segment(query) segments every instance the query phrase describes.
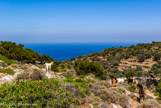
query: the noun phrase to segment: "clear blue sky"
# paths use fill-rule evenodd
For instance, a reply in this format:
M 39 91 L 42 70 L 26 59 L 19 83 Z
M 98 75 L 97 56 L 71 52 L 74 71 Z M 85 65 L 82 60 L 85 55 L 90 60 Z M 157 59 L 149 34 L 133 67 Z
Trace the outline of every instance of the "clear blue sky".
M 66 42 L 64 43 L 73 42 L 127 42 L 142 42 L 161 41 L 161 0 L 0 0 L 0 40 L 8 40 L 18 42 L 23 42 L 44 43 L 48 42 L 52 43 L 59 42 Z

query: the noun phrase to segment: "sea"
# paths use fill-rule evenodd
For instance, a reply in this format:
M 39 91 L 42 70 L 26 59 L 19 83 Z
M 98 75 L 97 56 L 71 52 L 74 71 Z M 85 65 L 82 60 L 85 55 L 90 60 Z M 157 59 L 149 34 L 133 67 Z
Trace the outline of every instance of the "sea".
M 29 48 L 39 53 L 40 54 L 44 55 L 48 55 L 52 57 L 56 60 L 59 61 L 69 60 L 73 58 L 77 58 L 79 56 L 92 53 L 96 52 L 100 52 L 107 48 L 113 48 L 111 47 L 119 48 L 120 46 L 127 47 L 132 45 L 136 45 L 138 43 L 25 43 L 25 48 Z

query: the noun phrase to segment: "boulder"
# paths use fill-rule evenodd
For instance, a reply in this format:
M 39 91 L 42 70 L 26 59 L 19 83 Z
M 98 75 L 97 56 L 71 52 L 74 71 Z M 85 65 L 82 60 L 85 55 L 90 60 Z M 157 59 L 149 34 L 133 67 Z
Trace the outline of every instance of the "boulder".
M 117 105 L 112 103 L 112 108 L 123 108 L 119 105 Z
M 102 108 L 110 108 L 110 106 L 106 103 L 103 102 L 99 104 L 99 107 Z

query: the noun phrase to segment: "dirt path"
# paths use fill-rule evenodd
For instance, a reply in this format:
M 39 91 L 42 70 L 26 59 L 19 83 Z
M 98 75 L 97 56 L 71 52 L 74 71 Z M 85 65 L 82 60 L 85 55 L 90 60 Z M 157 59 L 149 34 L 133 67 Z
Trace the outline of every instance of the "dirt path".
M 144 92 L 155 99 L 158 97 L 153 94 L 155 93 L 153 93 L 149 90 L 148 89 Z
M 141 104 L 137 101 L 129 97 L 129 99 L 128 99 L 132 104 L 132 108 L 137 108 L 138 104 L 139 105 Z

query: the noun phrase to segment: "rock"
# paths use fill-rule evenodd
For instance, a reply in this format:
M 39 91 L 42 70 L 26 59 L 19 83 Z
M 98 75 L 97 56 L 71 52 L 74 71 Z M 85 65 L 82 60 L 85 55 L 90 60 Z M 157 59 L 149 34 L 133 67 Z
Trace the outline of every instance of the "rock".
M 148 100 L 145 100 L 142 104 L 137 107 L 138 108 L 161 108 L 161 106 L 156 100 L 150 99 L 146 99 Z
M 99 107 L 102 108 L 110 108 L 108 104 L 103 102 L 99 104 Z
M 54 76 L 47 72 L 45 75 L 46 75 L 48 79 L 50 79 L 54 78 Z
M 130 92 L 126 90 L 125 91 L 125 95 L 128 95 L 126 96 L 130 95 Z
M 24 71 L 20 69 L 15 69 L 15 71 L 14 69 L 15 73 L 13 77 L 15 78 Z
M 88 97 L 82 98 L 80 98 L 79 103 L 81 105 L 87 103 L 92 103 L 93 101 L 93 100 L 89 95 Z
M 78 96 L 79 94 L 79 90 L 75 88 L 75 85 L 73 84 L 67 84 L 65 88 L 67 89 L 65 90 L 67 90 L 74 96 Z
M 123 108 L 119 105 L 117 105 L 112 103 L 112 108 Z
M 89 108 L 93 108 L 95 107 L 91 104 L 89 104 Z
M 124 108 L 133 108 L 132 103 L 128 101 L 128 102 L 125 103 L 123 107 Z
M 9 75 L 5 76 L 1 78 L 1 82 L 4 83 L 8 81 L 10 81 L 14 78 L 12 77 L 14 76 Z
M 93 100 L 89 95 L 88 97 L 82 98 L 79 100 L 80 104 L 88 103 L 92 103 L 93 101 Z
M 130 96 L 133 100 L 138 101 L 138 95 L 136 93 L 132 93 Z
M 34 65 L 32 65 L 33 70 L 34 69 L 36 69 L 40 70 L 40 68 Z
M 147 94 L 145 97 L 147 99 L 155 99 L 153 97 Z

